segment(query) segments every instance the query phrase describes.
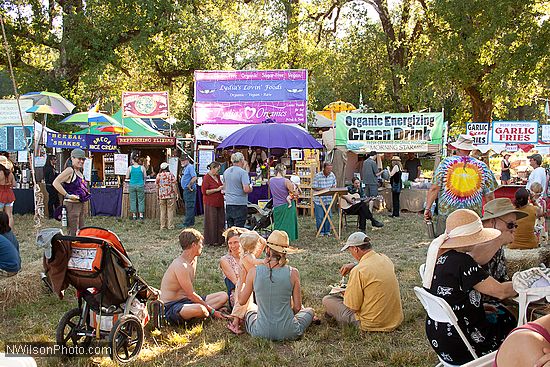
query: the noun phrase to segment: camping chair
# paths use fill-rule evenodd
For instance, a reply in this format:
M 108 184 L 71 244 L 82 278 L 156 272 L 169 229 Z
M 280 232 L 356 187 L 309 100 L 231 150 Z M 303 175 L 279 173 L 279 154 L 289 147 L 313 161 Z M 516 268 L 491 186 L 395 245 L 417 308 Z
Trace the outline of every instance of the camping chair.
M 461 366 L 463 367 L 492 367 L 495 359 L 496 357 L 497 351 L 492 352 L 472 361 Z
M 458 319 L 447 302 L 441 298 L 433 295 L 423 288 L 419 287 L 414 287 L 414 291 L 430 318 L 437 322 L 448 323 L 454 326 L 466 346 L 474 359 L 478 359 L 478 356 L 458 324 Z M 451 365 L 442 360 L 438 357 L 440 363 L 435 367 L 442 366 L 451 367 Z
M 425 265 L 425 263 L 424 263 L 419 266 L 419 272 L 422 283 L 424 281 Z

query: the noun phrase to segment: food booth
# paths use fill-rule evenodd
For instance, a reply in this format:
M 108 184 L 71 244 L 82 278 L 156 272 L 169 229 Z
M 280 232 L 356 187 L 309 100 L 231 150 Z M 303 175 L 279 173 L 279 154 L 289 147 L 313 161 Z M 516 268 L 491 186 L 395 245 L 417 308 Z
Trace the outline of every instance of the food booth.
M 255 203 L 269 198 L 268 181 L 276 162 L 283 162 L 294 174 L 296 165 L 298 155 L 302 157 L 308 155 L 309 160 L 316 159 L 308 164 L 309 174 L 305 175 L 305 167 L 301 168 L 304 193 L 297 206 L 312 208 L 311 199 L 311 180 L 318 168 L 319 154 L 302 151 L 303 147 L 321 149 L 322 145 L 314 140 L 299 124 L 307 124 L 307 70 L 249 70 L 245 71 L 195 71 L 194 116 L 195 154 L 199 176 L 206 174 L 206 167 L 211 160 L 215 159 L 222 163 L 222 170 L 230 165 L 230 155 L 239 150 L 248 162 L 256 148 L 261 148 L 268 161 L 268 165 L 262 165 L 258 171 L 254 169 L 249 172 L 254 187 L 248 201 Z M 305 143 L 307 139 L 302 139 L 300 144 L 285 144 L 284 132 L 279 129 L 271 135 L 264 129 L 271 129 L 268 125 L 289 127 L 300 136 L 306 135 L 316 143 L 314 147 Z M 198 189 L 196 206 L 198 214 L 202 212 L 202 195 Z
M 342 113 L 336 114 L 335 129 L 331 129 L 323 134 L 323 140 L 326 146 L 332 148 L 330 154 L 345 162 L 341 172 L 335 172 L 340 182 L 350 182 L 353 175 L 361 172 L 362 162 L 359 155 L 365 155 L 373 150 L 379 153 L 377 160 L 378 168 L 383 169 L 381 152 L 390 155 L 403 155 L 403 153 L 440 153 L 442 149 L 443 136 L 446 129 L 442 112 L 382 113 Z M 404 182 L 400 197 L 401 209 L 413 212 L 419 212 L 424 209 L 426 194 L 430 184 L 428 179 L 420 177 L 414 182 Z M 379 190 L 379 194 L 383 196 L 387 207 L 392 207 L 391 188 L 387 180 Z M 406 161 L 402 158 L 402 164 Z

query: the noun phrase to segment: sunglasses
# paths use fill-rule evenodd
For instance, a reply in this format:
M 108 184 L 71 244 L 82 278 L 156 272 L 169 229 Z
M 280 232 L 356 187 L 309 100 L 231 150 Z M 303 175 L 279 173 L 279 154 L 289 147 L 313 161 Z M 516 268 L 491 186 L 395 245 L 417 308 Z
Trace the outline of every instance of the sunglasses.
M 495 218 L 499 220 L 500 220 L 505 223 L 506 223 L 506 225 L 507 229 L 511 230 L 514 229 L 515 229 L 519 226 L 515 223 L 517 222 L 507 222 L 500 218 Z

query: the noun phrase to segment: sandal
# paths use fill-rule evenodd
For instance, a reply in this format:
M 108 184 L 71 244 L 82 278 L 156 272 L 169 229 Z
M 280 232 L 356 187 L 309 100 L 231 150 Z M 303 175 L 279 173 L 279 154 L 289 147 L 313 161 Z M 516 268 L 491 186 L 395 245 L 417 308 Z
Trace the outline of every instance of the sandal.
M 319 317 L 315 316 L 314 316 L 312 320 L 312 323 L 315 325 L 320 325 L 321 323 L 321 319 Z
M 239 335 L 244 333 L 244 331 L 239 328 L 241 327 L 235 327 L 232 322 L 231 322 L 227 324 L 227 327 L 230 331 L 236 335 Z

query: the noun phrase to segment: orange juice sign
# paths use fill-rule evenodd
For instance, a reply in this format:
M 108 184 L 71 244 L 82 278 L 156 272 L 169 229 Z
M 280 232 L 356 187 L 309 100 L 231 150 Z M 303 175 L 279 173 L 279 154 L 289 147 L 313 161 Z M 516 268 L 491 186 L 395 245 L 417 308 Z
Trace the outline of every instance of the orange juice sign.
M 493 121 L 492 128 L 492 143 L 507 143 L 509 144 L 518 143 L 524 144 L 527 143 L 536 144 L 538 140 L 538 121 Z

